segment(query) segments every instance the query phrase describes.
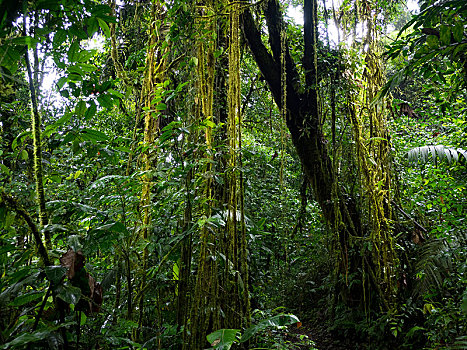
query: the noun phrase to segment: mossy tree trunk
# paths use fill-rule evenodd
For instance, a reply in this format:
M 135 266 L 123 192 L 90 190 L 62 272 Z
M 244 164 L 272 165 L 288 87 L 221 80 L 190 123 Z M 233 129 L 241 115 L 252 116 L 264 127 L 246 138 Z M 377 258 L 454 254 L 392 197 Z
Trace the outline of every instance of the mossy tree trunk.
M 39 111 L 37 100 L 37 89 L 38 77 L 37 72 L 32 71 L 31 63 L 28 50 L 25 50 L 25 59 L 27 70 L 31 103 L 31 119 L 33 139 L 33 153 L 36 194 L 36 199 L 38 208 L 40 229 L 41 227 L 42 230 L 47 223 L 47 214 L 45 204 L 45 193 L 43 183 L 42 153 L 41 140 L 41 117 Z M 44 238 L 46 247 L 50 249 L 51 247 L 51 239 L 49 231 L 44 231 Z M 26 25 L 27 17 L 26 14 L 23 19 L 23 27 L 24 35 L 27 35 Z M 35 53 L 33 57 L 37 57 L 37 53 Z
M 207 161 L 202 169 L 202 203 L 199 209 L 203 223 L 200 228 L 200 243 L 195 286 L 192 294 L 190 316 L 185 328 L 190 332 L 184 336 L 184 349 L 196 350 L 207 348 L 206 335 L 221 328 L 242 328 L 249 324 L 249 304 L 247 255 L 243 207 L 243 186 L 241 174 L 239 170 L 241 162 L 240 152 L 241 142 L 240 29 L 239 23 L 240 11 L 240 4 L 230 4 L 227 8 L 225 3 L 208 1 L 198 5 L 197 27 L 200 33 L 197 39 L 197 79 L 196 88 L 198 92 L 196 100 L 198 118 L 205 126 L 204 144 L 205 152 L 204 157 Z M 225 139 L 213 136 L 214 106 L 214 98 L 225 102 L 227 111 L 225 119 Z M 219 64 L 228 63 L 228 67 L 217 67 L 215 53 L 218 47 L 225 38 L 229 39 L 228 61 L 220 57 Z M 220 213 L 226 217 L 226 227 L 218 227 L 210 222 L 215 213 Z M 215 185 L 213 180 L 216 172 L 226 173 L 224 189 Z M 218 140 L 226 148 L 223 159 L 214 159 Z M 216 11 L 229 9 L 228 21 Z M 219 28 L 228 28 L 225 35 L 214 35 Z M 228 70 L 227 94 L 225 100 L 225 70 Z M 226 112 L 221 109 L 219 119 Z
M 164 88 L 164 84 L 166 67 L 166 52 L 168 48 L 162 49 L 162 43 L 165 39 L 160 33 L 159 26 L 159 22 L 163 22 L 163 4 L 157 1 L 153 1 L 151 6 L 151 23 L 149 31 L 149 39 L 145 73 L 142 90 L 143 101 L 145 105 L 143 151 L 142 158 L 144 175 L 142 177 L 142 191 L 140 203 L 142 210 L 142 224 L 139 238 L 146 242 L 149 240 L 151 229 L 151 217 L 152 203 L 151 192 L 154 181 L 153 176 L 153 171 L 157 162 L 157 149 L 155 145 L 155 139 L 159 131 L 160 117 L 161 110 L 163 110 L 162 104 L 162 93 Z M 144 313 L 144 305 L 146 285 L 146 275 L 148 267 L 149 251 L 145 243 L 140 270 L 140 285 L 137 297 L 138 308 L 139 312 L 138 319 L 139 330 L 142 329 Z M 135 339 L 139 338 L 139 334 L 135 334 Z
M 217 268 L 216 253 L 217 241 L 209 222 L 212 213 L 213 197 L 212 175 L 213 143 L 212 127 L 215 67 L 215 59 L 214 54 L 216 42 L 212 39 L 216 24 L 216 16 L 213 16 L 215 4 L 211 1 L 197 3 L 197 11 L 196 30 L 198 31 L 196 41 L 196 56 L 197 60 L 196 85 L 197 96 L 195 100 L 195 110 L 197 122 L 204 126 L 204 135 L 203 139 L 205 152 L 203 157 L 207 160 L 199 171 L 205 175 L 201 182 L 201 196 L 203 200 L 198 210 L 204 222 L 200 228 L 198 264 L 194 288 L 192 295 L 188 324 L 186 324 L 184 339 L 184 349 L 204 349 L 206 344 L 206 335 L 211 329 L 220 327 L 220 312 L 218 302 L 218 293 L 219 285 L 217 275 Z
M 335 262 L 335 277 L 343 279 L 345 284 L 339 288 L 346 289 L 345 282 L 348 274 L 359 269 L 365 257 L 354 254 L 351 258 L 349 255 L 355 241 L 368 234 L 363 228 L 366 215 L 357 207 L 357 199 L 344 192 L 343 186 L 339 186 L 339 177 L 333 165 L 331 150 L 328 149 L 320 120 L 318 103 L 317 44 L 317 0 L 304 0 L 304 54 L 302 60 L 305 77 L 305 87 L 300 84 L 301 78 L 287 47 L 281 49 L 281 31 L 283 20 L 278 0 L 267 0 L 264 9 L 264 13 L 269 34 L 268 39 L 272 54 L 262 41 L 260 33 L 250 12 L 246 10 L 242 17 L 243 32 L 247 43 L 259 68 L 267 83 L 277 105 L 281 109 L 283 104 L 281 80 L 281 54 L 285 54 L 287 94 L 286 104 L 287 114 L 286 122 L 294 145 L 303 167 L 304 172 L 325 218 L 333 233 L 333 251 Z M 376 279 L 382 276 L 370 271 L 373 276 L 372 284 L 377 287 L 382 281 Z M 382 205 L 378 202 L 369 205 Z

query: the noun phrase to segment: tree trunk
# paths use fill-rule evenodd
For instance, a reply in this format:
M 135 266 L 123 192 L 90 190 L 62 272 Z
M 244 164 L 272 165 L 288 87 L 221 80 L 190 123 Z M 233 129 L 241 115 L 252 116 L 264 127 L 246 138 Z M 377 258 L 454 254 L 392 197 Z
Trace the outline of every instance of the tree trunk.
M 294 146 L 301 161 L 305 173 L 326 219 L 330 226 L 340 232 L 356 234 L 359 230 L 359 218 L 352 219 L 349 214 L 345 203 L 336 182 L 336 177 L 320 124 L 316 84 L 316 21 L 309 20 L 316 17 L 316 0 L 305 0 L 305 21 L 304 30 L 305 54 L 303 60 L 303 64 L 307 71 L 306 78 L 307 85 L 303 92 L 299 84 L 300 80 L 293 61 L 287 49 L 286 55 L 287 83 L 287 126 L 290 132 Z M 243 31 L 247 42 L 262 74 L 267 82 L 277 105 L 281 108 L 280 63 L 280 41 L 279 36 L 282 19 L 277 0 L 268 0 L 265 12 L 269 33 L 269 41 L 274 55 L 271 55 L 261 40 L 261 35 L 256 26 L 250 12 L 246 11 L 243 16 Z
M 42 229 L 47 223 L 47 215 L 45 205 L 45 195 L 43 183 L 42 153 L 41 146 L 41 119 L 37 103 L 37 87 L 34 83 L 38 81 L 37 73 L 32 71 L 28 50 L 26 48 L 25 55 L 25 60 L 27 68 L 27 72 L 29 83 L 29 87 L 32 109 L 31 118 L 33 138 L 34 176 L 35 174 L 36 194 L 36 199 L 38 208 L 40 228 Z M 51 239 L 49 231 L 44 231 L 45 246 L 49 249 L 51 249 Z M 24 16 L 23 23 L 24 35 L 26 35 L 26 16 Z M 36 52 L 33 56 L 37 56 Z
M 369 214 L 357 208 L 357 200 L 347 193 L 338 184 L 338 176 L 322 130 L 318 106 L 317 51 L 317 0 L 304 0 L 304 55 L 302 60 L 306 86 L 301 85 L 299 75 L 287 47 L 281 44 L 280 34 L 283 22 L 278 0 L 266 0 L 264 13 L 269 34 L 270 52 L 263 43 L 260 32 L 256 26 L 251 12 L 245 11 L 242 17 L 243 32 L 247 43 L 258 66 L 267 83 L 274 99 L 280 110 L 285 100 L 287 112 L 287 125 L 305 174 L 326 221 L 333 233 L 333 244 L 331 248 L 335 263 L 335 278 L 344 277 L 347 285 L 347 277 L 351 272 L 358 272 L 363 265 L 367 269 L 373 286 L 381 297 L 380 301 L 387 308 L 391 307 L 388 302 L 394 294 L 394 286 L 389 285 L 394 275 L 394 266 L 397 262 L 391 243 L 390 230 L 384 231 L 384 242 L 378 242 L 374 230 L 376 226 L 378 232 L 387 229 L 379 224 L 387 222 L 386 217 L 381 217 L 374 226 L 374 213 L 389 212 L 388 201 L 375 201 L 374 195 L 376 186 L 373 182 L 361 182 L 363 201 L 369 204 Z M 352 246 L 351 239 L 368 236 L 375 251 L 372 256 L 355 253 L 349 257 Z M 361 302 L 363 283 L 352 291 L 342 284 L 341 292 L 355 296 Z M 368 155 L 359 154 L 352 155 L 357 158 L 359 164 L 367 162 Z M 389 183 L 389 175 L 383 166 L 382 174 L 384 183 Z M 285 74 L 281 68 L 281 56 L 285 55 Z M 287 100 L 283 98 L 284 80 L 286 74 L 286 92 Z M 363 229 L 364 217 L 371 232 Z M 356 140 L 357 146 L 363 141 L 361 137 Z M 368 94 L 374 96 L 374 91 Z M 384 266 L 378 263 L 384 261 Z M 371 135 L 376 134 L 370 130 Z M 383 252 L 380 246 L 384 246 Z
M 305 175 L 312 189 L 326 221 L 333 233 L 333 251 L 336 264 L 336 273 L 347 277 L 349 267 L 348 258 L 350 236 L 362 236 L 361 221 L 361 214 L 356 209 L 356 202 L 343 193 L 337 182 L 337 175 L 333 167 L 333 163 L 323 134 L 319 116 L 317 86 L 317 0 L 304 0 L 304 47 L 303 66 L 305 70 L 305 87 L 300 86 L 300 78 L 292 58 L 287 47 L 285 48 L 287 95 L 286 105 L 287 111 L 286 123 L 291 135 L 293 143 L 302 164 Z M 261 40 L 261 35 L 255 24 L 250 11 L 245 11 L 242 17 L 242 23 L 244 36 L 256 62 L 269 87 L 278 108 L 282 109 L 281 88 L 281 60 L 280 31 L 283 20 L 277 0 L 267 0 L 264 12 L 269 33 L 269 42 L 272 54 L 268 50 Z M 356 261 L 351 268 L 356 270 L 361 264 Z

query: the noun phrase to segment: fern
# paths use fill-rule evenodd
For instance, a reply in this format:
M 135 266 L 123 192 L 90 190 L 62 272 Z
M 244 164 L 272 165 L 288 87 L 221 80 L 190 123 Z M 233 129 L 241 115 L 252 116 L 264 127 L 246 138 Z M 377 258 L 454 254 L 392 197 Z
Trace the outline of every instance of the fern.
M 448 275 L 448 271 L 452 270 L 452 263 L 451 254 L 447 253 L 450 248 L 445 239 L 431 239 L 421 246 L 418 251 L 414 268 L 415 274 L 420 276 L 416 283 L 414 290 L 414 295 L 422 295 L 434 289 L 441 290 L 443 285 L 443 282 Z
M 457 338 L 456 339 L 455 343 L 452 348 L 455 349 L 467 349 L 467 336 L 461 336 Z
M 411 149 L 408 153 L 408 158 L 411 163 L 416 163 L 420 162 L 424 163 L 431 159 L 436 164 L 438 157 L 441 161 L 446 160 L 450 165 L 453 161 L 457 162 L 461 161 L 462 157 L 458 156 L 460 155 L 464 157 L 467 162 L 467 151 L 460 148 L 449 148 L 442 145 L 429 145 L 427 146 L 418 147 Z

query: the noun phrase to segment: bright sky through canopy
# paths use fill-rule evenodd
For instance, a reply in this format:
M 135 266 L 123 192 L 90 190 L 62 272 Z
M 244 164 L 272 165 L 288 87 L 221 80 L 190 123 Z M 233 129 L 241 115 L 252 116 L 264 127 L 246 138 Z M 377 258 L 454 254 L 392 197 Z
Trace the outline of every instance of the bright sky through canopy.
M 287 15 L 294 20 L 295 23 L 298 24 L 303 25 L 303 7 L 301 6 L 294 7 L 290 6 L 287 11 Z M 337 29 L 332 20 L 329 23 L 329 33 L 331 41 L 337 44 Z M 417 0 L 407 0 L 407 7 L 409 11 L 413 13 L 418 12 L 419 8 Z M 336 8 L 340 5 L 338 0 L 335 4 Z

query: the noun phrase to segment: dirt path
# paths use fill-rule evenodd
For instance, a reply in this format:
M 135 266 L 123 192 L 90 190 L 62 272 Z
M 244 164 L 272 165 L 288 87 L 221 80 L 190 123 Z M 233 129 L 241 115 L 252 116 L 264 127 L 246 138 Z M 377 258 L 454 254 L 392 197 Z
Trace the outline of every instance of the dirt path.
M 320 324 L 316 322 L 317 323 L 308 323 L 304 324 L 300 327 L 293 327 L 293 329 L 290 329 L 290 337 L 295 340 L 290 339 L 298 349 L 305 349 L 309 350 L 312 349 L 309 344 L 306 344 L 306 339 L 312 340 L 315 345 L 314 349 L 321 350 L 350 350 L 357 349 L 354 347 L 350 347 L 344 344 L 342 340 L 334 337 L 328 331 L 324 323 Z M 302 340 L 300 336 L 304 336 Z

